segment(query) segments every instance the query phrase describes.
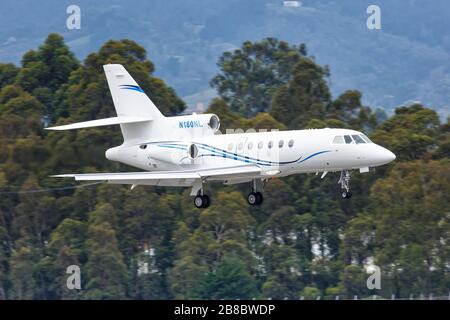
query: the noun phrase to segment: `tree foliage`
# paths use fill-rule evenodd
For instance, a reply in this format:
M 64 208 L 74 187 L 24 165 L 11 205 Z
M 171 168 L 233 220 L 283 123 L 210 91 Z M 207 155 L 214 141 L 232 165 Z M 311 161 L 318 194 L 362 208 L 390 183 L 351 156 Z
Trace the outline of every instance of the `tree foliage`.
M 307 54 L 305 45 L 295 46 L 291 46 L 287 42 L 281 41 L 275 38 L 267 38 L 259 42 L 255 42 L 247 41 L 243 43 L 241 48 L 231 52 L 226 52 L 222 55 L 217 63 L 221 71 L 221 73 L 214 77 L 210 83 L 212 87 L 216 88 L 221 97 L 230 105 L 231 110 L 239 112 L 245 116 L 254 115 L 259 112 L 268 111 L 271 105 L 272 96 L 278 87 L 288 82 L 291 78 L 291 70 L 298 61 Z

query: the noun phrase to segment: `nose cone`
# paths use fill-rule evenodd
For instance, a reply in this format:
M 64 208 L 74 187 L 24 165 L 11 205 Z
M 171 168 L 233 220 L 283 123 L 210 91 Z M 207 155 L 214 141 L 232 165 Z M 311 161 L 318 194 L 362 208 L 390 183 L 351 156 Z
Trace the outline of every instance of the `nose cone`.
M 387 149 L 385 149 L 385 157 L 387 162 L 385 163 L 389 163 L 395 160 L 396 159 L 396 155 L 394 153 Z
M 395 160 L 396 158 L 395 154 L 389 150 L 383 147 L 379 146 L 378 145 L 375 151 L 374 149 L 375 153 L 373 155 L 373 160 L 375 165 L 383 165 L 391 162 Z

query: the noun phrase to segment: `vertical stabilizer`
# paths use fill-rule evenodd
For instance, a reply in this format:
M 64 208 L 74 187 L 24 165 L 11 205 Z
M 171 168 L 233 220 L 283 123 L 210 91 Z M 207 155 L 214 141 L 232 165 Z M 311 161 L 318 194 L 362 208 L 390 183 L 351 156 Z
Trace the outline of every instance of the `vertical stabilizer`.
M 139 123 L 123 124 L 120 125 L 125 142 L 138 138 L 155 134 L 155 132 L 160 125 L 164 118 L 162 114 L 150 99 L 122 65 L 118 64 L 108 64 L 103 66 L 111 93 L 113 101 L 118 117 L 135 117 L 152 118 L 152 121 Z

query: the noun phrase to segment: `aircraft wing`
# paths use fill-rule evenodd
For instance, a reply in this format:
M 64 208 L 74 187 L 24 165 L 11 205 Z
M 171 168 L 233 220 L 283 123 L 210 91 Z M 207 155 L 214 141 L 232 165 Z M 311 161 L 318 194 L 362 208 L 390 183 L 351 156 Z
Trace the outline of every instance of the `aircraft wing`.
M 81 174 L 69 174 L 55 175 L 51 177 L 71 177 L 78 181 L 106 181 L 112 184 L 152 185 L 167 186 L 192 186 L 194 182 L 198 180 L 209 181 L 236 180 L 241 180 L 247 178 L 258 177 L 261 173 L 261 169 L 255 165 L 247 165 L 243 166 L 227 167 L 216 169 L 187 170 L 148 172 L 101 173 Z

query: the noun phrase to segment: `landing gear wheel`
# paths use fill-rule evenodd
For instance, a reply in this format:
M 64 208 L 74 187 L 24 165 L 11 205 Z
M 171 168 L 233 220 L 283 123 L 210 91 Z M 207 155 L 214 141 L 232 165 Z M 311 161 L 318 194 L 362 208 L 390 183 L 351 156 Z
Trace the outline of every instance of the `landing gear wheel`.
M 256 192 L 255 195 L 256 193 L 257 200 L 256 204 L 258 205 L 262 204 L 263 200 L 263 194 L 260 192 Z
M 352 194 L 350 193 L 352 192 L 344 191 L 342 193 L 342 198 L 346 199 L 351 198 Z
M 198 208 L 203 208 L 205 201 L 203 197 L 204 196 L 199 195 L 194 198 L 194 205 Z
M 207 208 L 210 206 L 211 200 L 210 202 L 210 197 L 207 195 L 203 195 L 203 197 L 204 203 L 203 208 Z
M 256 205 L 257 203 L 258 198 L 257 197 L 256 193 L 253 192 L 249 193 L 249 194 L 247 198 L 248 203 L 251 205 Z
M 263 196 L 261 192 L 250 192 L 247 198 L 248 203 L 253 206 L 256 205 L 260 205 L 263 201 Z
M 194 205 L 198 208 L 205 208 L 209 207 L 210 203 L 210 199 L 209 196 L 205 195 L 199 195 L 194 198 Z

